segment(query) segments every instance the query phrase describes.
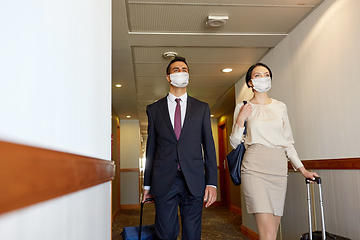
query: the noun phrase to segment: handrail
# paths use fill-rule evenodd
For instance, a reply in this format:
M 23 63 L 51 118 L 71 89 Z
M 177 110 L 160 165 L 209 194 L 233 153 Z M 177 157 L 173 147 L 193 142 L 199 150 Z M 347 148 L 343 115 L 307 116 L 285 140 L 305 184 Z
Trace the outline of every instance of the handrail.
M 360 169 L 360 158 L 340 158 L 338 159 L 332 159 L 312 160 L 303 160 L 302 162 L 306 169 L 330 169 L 334 170 L 349 169 Z M 289 161 L 288 167 L 289 169 L 293 169 Z
M 0 141 L 0 214 L 37 203 L 74 192 L 106 182 L 111 181 L 115 175 L 115 164 L 111 161 L 51 150 Z

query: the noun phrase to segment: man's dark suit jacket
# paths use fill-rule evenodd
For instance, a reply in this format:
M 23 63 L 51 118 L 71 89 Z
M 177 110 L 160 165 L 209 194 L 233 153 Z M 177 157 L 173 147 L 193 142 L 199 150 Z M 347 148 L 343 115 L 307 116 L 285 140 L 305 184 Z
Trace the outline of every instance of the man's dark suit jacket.
M 208 104 L 188 96 L 186 113 L 179 140 L 177 140 L 170 118 L 167 101 L 167 96 L 154 103 L 147 106 L 148 124 L 148 134 L 146 154 L 146 165 L 144 177 L 144 186 L 151 186 L 150 193 L 155 196 L 164 196 L 169 190 L 177 173 L 178 165 L 180 161 L 181 168 L 190 192 L 195 196 L 204 196 L 205 185 L 217 185 L 217 169 L 216 156 L 210 121 L 210 110 Z

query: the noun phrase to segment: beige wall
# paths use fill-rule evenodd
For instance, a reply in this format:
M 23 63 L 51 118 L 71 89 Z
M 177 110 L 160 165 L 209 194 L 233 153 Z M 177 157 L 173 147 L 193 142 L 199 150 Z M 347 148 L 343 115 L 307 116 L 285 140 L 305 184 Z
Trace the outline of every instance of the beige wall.
M 215 146 L 216 154 L 217 164 L 219 167 L 219 157 L 218 140 L 218 128 L 217 119 L 211 118 L 211 122 L 212 132 Z
M 218 132 L 217 119 L 211 118 L 211 125 L 214 142 L 216 153 L 217 166 L 219 166 L 219 157 L 218 140 Z M 217 191 L 217 200 L 215 201 L 221 201 L 221 197 L 220 190 L 221 192 L 219 177 L 219 171 L 218 169 L 218 174 Z
M 139 169 L 139 160 L 141 157 L 141 146 L 140 133 L 139 120 L 134 120 L 120 119 L 120 165 L 121 171 L 120 175 L 121 193 L 121 205 L 126 205 L 139 204 L 140 195 L 139 192 L 139 171 L 134 169 Z
M 359 16 L 360 0 L 326 0 L 313 12 L 261 61 L 267 63 L 273 71 L 273 86 L 269 93 L 270 96 L 286 103 L 295 141 L 295 146 L 301 159 L 305 160 L 335 158 L 360 157 L 360 113 L 358 104 L 360 100 L 360 85 L 357 70 L 360 65 L 360 40 Z M 354 239 L 360 239 L 360 212 L 356 210 L 360 208 L 360 189 L 358 185 L 360 176 L 359 170 L 317 170 L 323 180 L 323 190 L 326 228 L 327 231 Z M 305 187 L 304 179 L 297 173 L 290 172 L 289 177 L 289 183 L 284 216 L 282 221 L 283 233 L 283 239 L 298 239 L 301 233 L 307 232 L 307 217 Z M 237 101 L 242 100 L 244 79 L 241 79 L 236 85 Z M 256 229 L 252 218 L 243 213 L 243 224 L 251 229 Z

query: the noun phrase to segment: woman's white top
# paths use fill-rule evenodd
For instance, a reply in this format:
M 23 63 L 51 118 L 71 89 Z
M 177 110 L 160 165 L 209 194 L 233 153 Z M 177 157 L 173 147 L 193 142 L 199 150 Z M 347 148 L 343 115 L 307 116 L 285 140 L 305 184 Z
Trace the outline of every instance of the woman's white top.
M 286 106 L 283 102 L 272 99 L 271 103 L 266 105 L 254 104 L 248 101 L 251 104 L 253 111 L 247 120 L 246 127 L 247 134 L 243 136 L 244 128 L 236 124 L 236 120 L 240 111 L 240 109 L 243 105 L 243 102 L 238 103 L 235 109 L 234 114 L 232 132 L 230 136 L 230 140 L 231 146 L 235 149 L 243 140 L 246 146 L 254 144 L 260 144 L 268 147 L 277 148 L 284 148 L 287 156 L 290 160 L 295 170 L 302 166 L 303 166 L 294 147 L 294 141 L 288 115 Z

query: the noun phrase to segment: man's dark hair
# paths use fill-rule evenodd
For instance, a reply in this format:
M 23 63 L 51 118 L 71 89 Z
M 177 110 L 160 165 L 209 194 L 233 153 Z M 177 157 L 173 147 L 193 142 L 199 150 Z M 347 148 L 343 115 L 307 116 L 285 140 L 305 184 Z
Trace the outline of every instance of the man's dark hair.
M 272 73 L 270 69 L 266 64 L 262 63 L 258 62 L 260 63 L 257 63 L 253 65 L 248 69 L 245 80 L 248 87 L 249 89 L 250 87 L 249 82 L 251 79 L 252 72 L 254 68 L 258 66 L 262 66 L 268 69 L 268 70 L 270 74 L 271 80 L 272 78 Z
M 170 75 L 170 65 L 175 62 L 180 61 L 185 63 L 189 70 L 189 68 L 185 58 L 180 56 L 178 56 L 176 57 L 175 58 L 171 60 L 166 69 L 166 70 L 167 75 Z

